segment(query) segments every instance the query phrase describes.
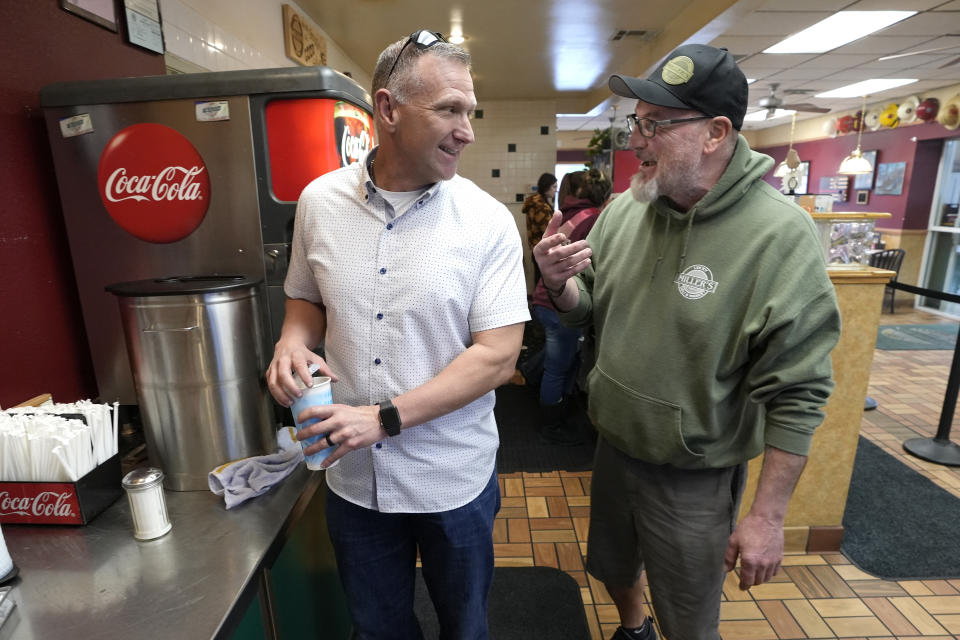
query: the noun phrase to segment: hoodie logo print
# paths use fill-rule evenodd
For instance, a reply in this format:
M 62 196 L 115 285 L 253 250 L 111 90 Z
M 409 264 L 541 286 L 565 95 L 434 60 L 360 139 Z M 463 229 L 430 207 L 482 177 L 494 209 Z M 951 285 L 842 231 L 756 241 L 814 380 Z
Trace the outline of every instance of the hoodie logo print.
M 702 298 L 708 294 L 715 292 L 719 283 L 713 279 L 712 271 L 708 267 L 698 264 L 689 267 L 679 274 L 675 282 L 678 286 L 679 293 L 689 300 L 696 300 Z

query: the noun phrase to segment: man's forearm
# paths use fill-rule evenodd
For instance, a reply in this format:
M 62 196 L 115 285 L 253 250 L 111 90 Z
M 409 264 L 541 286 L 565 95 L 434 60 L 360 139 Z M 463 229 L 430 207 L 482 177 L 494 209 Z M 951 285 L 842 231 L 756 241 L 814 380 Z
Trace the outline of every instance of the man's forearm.
M 752 515 L 772 520 L 784 521 L 788 504 L 800 476 L 806 463 L 807 457 L 794 454 L 773 447 L 767 446 L 765 450 L 763 464 L 753 504 L 750 510 Z
M 466 405 L 504 383 L 513 374 L 517 356 L 522 342 L 524 324 L 516 324 L 476 334 L 474 343 L 442 370 L 438 375 L 416 388 L 397 396 L 393 401 L 400 414 L 404 427 L 414 426 L 450 413 Z
M 579 288 L 574 278 L 570 278 L 564 282 L 561 289 L 554 291 L 547 289 L 549 296 L 555 307 L 558 311 L 564 312 L 572 310 L 578 305 L 579 299 Z M 554 296 L 553 293 L 560 293 L 560 296 Z M 547 283 L 544 283 L 545 288 Z
M 305 300 L 287 298 L 285 304 L 285 314 L 281 332 L 281 339 L 295 339 L 309 348 L 314 348 L 321 344 L 325 336 L 326 324 L 325 310 L 321 306 Z

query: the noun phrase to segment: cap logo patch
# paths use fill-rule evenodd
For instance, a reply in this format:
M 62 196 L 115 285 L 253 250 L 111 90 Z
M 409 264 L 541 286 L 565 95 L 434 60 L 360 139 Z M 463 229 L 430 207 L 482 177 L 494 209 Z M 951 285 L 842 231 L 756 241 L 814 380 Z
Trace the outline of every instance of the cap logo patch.
M 679 85 L 684 84 L 692 78 L 694 73 L 694 63 L 690 57 L 686 56 L 678 56 L 669 60 L 662 69 L 661 76 L 664 82 L 671 85 Z

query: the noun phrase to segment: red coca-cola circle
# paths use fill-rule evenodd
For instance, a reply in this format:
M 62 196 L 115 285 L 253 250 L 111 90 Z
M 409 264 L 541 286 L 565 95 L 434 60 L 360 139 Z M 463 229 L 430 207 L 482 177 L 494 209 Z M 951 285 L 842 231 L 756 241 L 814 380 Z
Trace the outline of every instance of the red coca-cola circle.
M 102 152 L 98 168 L 99 193 L 107 212 L 118 225 L 137 238 L 154 243 L 171 243 L 185 238 L 197 228 L 205 217 L 210 201 L 209 174 L 200 154 L 187 138 L 172 128 L 154 123 L 142 123 L 127 127 L 112 137 Z

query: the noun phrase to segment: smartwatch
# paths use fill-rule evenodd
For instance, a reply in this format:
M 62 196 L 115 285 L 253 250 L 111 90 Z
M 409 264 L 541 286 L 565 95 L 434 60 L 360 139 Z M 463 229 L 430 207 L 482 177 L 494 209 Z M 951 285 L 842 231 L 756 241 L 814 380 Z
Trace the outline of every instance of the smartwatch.
M 388 435 L 392 437 L 400 434 L 401 430 L 402 422 L 398 411 L 390 399 L 379 403 L 379 415 L 381 424 Z

